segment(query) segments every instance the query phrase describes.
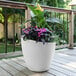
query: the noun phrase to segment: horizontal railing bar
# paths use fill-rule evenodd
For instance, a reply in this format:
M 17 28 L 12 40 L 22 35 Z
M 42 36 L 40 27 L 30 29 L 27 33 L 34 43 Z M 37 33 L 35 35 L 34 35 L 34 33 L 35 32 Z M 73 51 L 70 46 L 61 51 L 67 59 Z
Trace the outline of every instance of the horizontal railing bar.
M 51 12 L 54 11 L 54 12 L 63 13 L 71 13 L 72 11 L 73 10 L 69 10 L 61 8 L 54 7 L 48 6 L 44 6 L 42 5 L 43 8 L 47 10 L 51 10 Z M 75 12 L 76 12 L 76 11 L 75 10 Z
M 0 59 L 5 58 L 13 57 L 17 56 L 21 56 L 22 54 L 22 52 L 21 51 L 18 51 L 14 52 L 4 53 L 0 54 Z
M 22 54 L 22 52 L 20 51 L 16 51 L 14 52 L 4 53 L 0 54 L 0 59 L 3 58 L 13 57 L 17 56 L 21 56 Z M 57 45 L 56 48 L 57 49 L 68 47 L 68 44 L 63 44 L 65 45 Z
M 12 7 L 12 6 L 5 6 L 5 5 L 0 5 L 0 7 L 5 7 L 6 8 L 24 9 L 23 7 L 19 6 L 19 7 L 15 6 Z M 25 9 L 26 9 L 26 8 Z
M 25 4 L 26 3 L 20 2 L 8 1 L 0 1 L 0 7 L 4 7 L 11 8 L 23 9 L 27 9 L 27 8 Z
M 0 1 L 0 7 L 15 8 L 22 9 L 27 9 L 26 3 L 27 5 L 27 3 L 20 2 L 10 1 Z M 62 8 L 53 7 L 47 6 L 42 5 L 43 8 L 46 9 L 50 10 L 51 8 L 51 11 L 59 12 L 66 13 L 76 12 L 75 10 L 70 10 Z M 32 5 L 34 4 L 29 4 Z

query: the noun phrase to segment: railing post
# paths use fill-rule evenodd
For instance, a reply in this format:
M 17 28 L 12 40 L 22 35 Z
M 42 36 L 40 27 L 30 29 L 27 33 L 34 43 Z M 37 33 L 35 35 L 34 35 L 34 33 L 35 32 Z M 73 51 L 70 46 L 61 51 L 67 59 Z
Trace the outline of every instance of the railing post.
M 5 39 L 5 53 L 7 53 L 7 47 L 8 35 L 8 27 L 7 20 L 8 22 L 7 17 L 7 12 L 5 7 L 4 10 L 4 27 Z
M 25 20 L 27 20 L 31 19 L 30 9 L 28 7 L 26 11 L 25 9 Z M 31 26 L 30 22 L 26 22 L 28 23 L 25 23 L 25 27 L 27 28 L 27 27 Z
M 72 11 L 69 15 L 69 21 L 70 19 L 69 28 L 69 48 L 72 49 L 74 44 L 73 42 L 74 40 L 74 12 Z

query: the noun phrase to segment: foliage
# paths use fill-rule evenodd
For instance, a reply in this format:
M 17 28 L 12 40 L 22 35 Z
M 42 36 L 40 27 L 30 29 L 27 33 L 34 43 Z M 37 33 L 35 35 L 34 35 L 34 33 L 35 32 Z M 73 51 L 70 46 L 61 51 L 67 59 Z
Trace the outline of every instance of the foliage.
M 35 40 L 36 41 L 40 41 L 44 43 L 46 42 L 50 42 L 54 41 L 55 35 L 52 28 L 50 27 L 48 23 L 51 22 L 49 23 L 56 24 L 61 24 L 59 19 L 54 18 L 50 18 L 50 19 L 46 16 L 44 15 L 46 15 L 46 11 L 40 7 L 40 6 L 37 2 L 36 6 L 32 7 L 34 6 L 28 5 L 27 5 L 30 9 L 31 10 L 31 14 L 32 18 L 31 17 L 31 22 L 35 23 L 33 24 L 32 25 L 32 26 L 28 28 L 24 29 L 23 30 L 23 36 L 24 34 L 23 38 L 26 40 L 27 39 Z M 27 22 L 30 20 L 26 21 Z M 23 25 L 22 24 L 22 26 L 23 26 Z M 25 25 L 24 24 L 24 26 L 25 26 Z M 36 27 L 36 28 L 35 29 L 35 27 Z
M 33 26 L 25 29 L 23 29 L 23 39 L 26 40 L 28 39 L 37 41 L 38 42 L 43 42 L 43 44 L 46 42 L 50 42 L 54 41 L 54 36 L 52 36 L 52 31 L 50 31 L 46 28 L 38 28 L 36 25 L 35 27 Z
M 1 43 L 3 44 L 0 44 L 0 53 L 5 53 L 5 44 Z M 8 43 L 7 48 L 8 52 L 13 52 L 13 45 L 10 44 L 10 46 Z M 15 47 L 15 51 L 20 51 L 21 49 L 20 45 L 16 45 Z
M 24 12 L 26 12 L 24 10 L 16 9 L 4 8 L 0 8 L 0 23 L 2 23 L 4 27 L 4 32 L 5 34 L 5 29 L 7 29 L 7 37 L 8 39 L 8 22 L 10 22 L 14 23 L 18 21 L 20 19 L 18 18 L 22 16 L 23 18 L 25 14 Z M 5 23 L 7 26 L 7 27 L 5 27 Z
M 65 0 L 67 1 L 63 0 L 13 0 L 11 1 L 16 1 L 29 3 L 33 3 L 34 4 L 38 1 L 40 4 L 45 5 L 57 7 L 61 7 L 62 8 L 66 7 L 71 0 Z M 66 4 L 66 5 L 65 6 L 65 4 Z
M 1 14 L 0 15 L 1 20 L 0 18 L 0 23 L 4 24 L 5 20 L 4 22 L 5 18 L 7 18 L 7 24 L 9 19 L 9 23 L 11 21 L 13 21 L 13 15 L 15 14 L 15 18 L 16 17 L 14 20 L 17 22 L 19 20 L 18 17 L 19 19 L 18 15 L 20 15 L 24 16 L 24 10 L 22 10 L 22 11 L 18 9 L 19 10 L 15 9 L 17 10 L 14 9 L 10 10 L 12 9 L 7 9 L 7 17 L 4 17 L 5 14 L 4 11 L 6 8 L 0 8 L 1 13 L 0 11 Z M 57 7 L 62 7 L 62 8 L 66 6 L 67 4 L 68 6 L 68 3 L 72 0 L 64 0 L 66 1 L 62 0 L 39 0 L 39 2 L 40 4 L 52 6 Z M 36 3 L 37 0 L 11 0 L 14 1 L 24 2 L 31 3 Z M 15 13 L 11 13 L 14 12 L 15 12 Z M 65 5 L 65 3 L 66 3 L 66 4 Z M 9 12 L 9 13 L 8 14 L 8 12 Z M 51 20 L 51 19 L 50 18 L 50 20 Z M 34 20 L 33 19 L 33 21 L 34 21 Z M 33 23 L 34 25 L 34 22 Z M 31 22 L 31 24 L 32 24 L 32 23 Z M 50 23 L 50 25 L 51 25 L 51 24 Z M 49 27 L 49 26 L 48 25 L 48 27 Z M 57 27 L 57 26 L 56 25 L 56 27 Z

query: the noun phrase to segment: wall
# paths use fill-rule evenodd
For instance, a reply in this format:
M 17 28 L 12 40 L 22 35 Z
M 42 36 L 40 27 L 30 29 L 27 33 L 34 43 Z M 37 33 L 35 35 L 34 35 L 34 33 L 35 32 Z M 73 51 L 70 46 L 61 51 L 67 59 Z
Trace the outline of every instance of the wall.
M 2 24 L 0 22 L 0 39 L 4 37 L 4 28 Z
M 12 23 L 8 23 L 8 38 L 13 38 L 13 24 Z M 19 25 L 21 24 L 17 23 L 15 25 L 15 35 L 17 33 L 19 40 L 20 38 L 20 30 Z M 0 39 L 4 37 L 4 28 L 2 27 L 4 27 L 1 23 L 0 26 Z

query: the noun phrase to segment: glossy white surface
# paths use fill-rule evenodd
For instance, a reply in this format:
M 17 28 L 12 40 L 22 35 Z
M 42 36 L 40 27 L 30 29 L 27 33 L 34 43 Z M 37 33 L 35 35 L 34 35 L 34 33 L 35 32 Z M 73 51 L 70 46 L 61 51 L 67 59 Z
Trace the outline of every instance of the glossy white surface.
M 31 40 L 23 41 L 25 40 L 21 39 L 22 48 L 23 56 L 24 54 L 24 59 L 28 68 L 33 71 L 45 71 L 49 69 L 50 65 L 51 62 L 54 55 L 55 49 L 55 43 L 47 43 L 43 44 L 42 42 L 38 42 Z

